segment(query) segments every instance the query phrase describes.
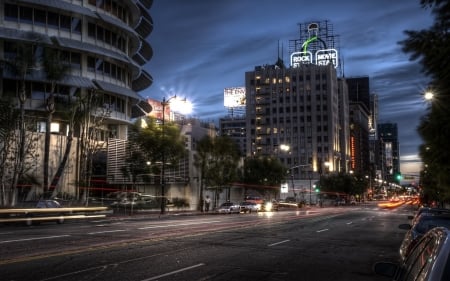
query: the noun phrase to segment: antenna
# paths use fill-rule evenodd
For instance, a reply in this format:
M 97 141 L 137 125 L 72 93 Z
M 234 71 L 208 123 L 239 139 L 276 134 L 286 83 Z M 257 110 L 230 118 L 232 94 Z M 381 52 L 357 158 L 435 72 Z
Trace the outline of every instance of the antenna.
M 280 57 L 280 43 L 278 39 L 278 43 L 277 46 L 278 44 L 277 55 L 279 59 Z

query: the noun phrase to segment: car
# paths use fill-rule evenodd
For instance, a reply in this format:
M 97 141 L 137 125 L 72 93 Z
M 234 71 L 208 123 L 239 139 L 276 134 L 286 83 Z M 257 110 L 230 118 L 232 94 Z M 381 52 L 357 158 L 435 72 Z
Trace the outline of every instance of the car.
M 335 202 L 335 206 L 342 206 L 346 205 L 346 201 L 345 198 L 339 197 L 337 198 L 336 198 Z
M 256 212 L 260 211 L 260 204 L 257 204 L 253 202 L 252 202 L 245 201 L 240 203 L 241 211 L 241 212 L 248 213 Z
M 450 229 L 443 227 L 435 227 L 426 233 L 411 250 L 410 254 L 401 263 L 383 262 L 376 262 L 373 268 L 375 273 L 387 277 L 394 281 L 420 280 L 425 281 L 445 281 L 450 280 Z
M 427 232 L 431 229 L 440 226 L 446 227 L 450 228 L 450 213 L 444 214 L 423 213 L 415 219 L 413 224 L 403 224 L 399 225 L 399 229 L 406 229 L 408 230 L 402 242 L 399 250 L 401 259 L 404 260 L 408 255 L 411 250 L 421 237 Z
M 229 213 L 227 214 L 235 213 L 239 214 L 241 212 L 241 208 L 239 204 L 236 204 L 232 202 L 226 202 L 222 204 L 216 209 L 217 214 L 218 213 Z
M 49 199 L 41 199 L 37 201 L 25 201 L 18 205 L 17 212 L 11 214 L 9 215 L 18 218 L 26 218 L 25 225 L 30 226 L 34 224 L 38 224 L 41 222 L 46 221 L 46 217 L 52 217 L 54 221 L 60 224 L 64 223 L 64 213 L 56 210 L 62 208 L 61 204 L 57 200 Z M 41 210 L 42 209 L 50 209 L 48 210 Z
M 407 218 L 412 220 L 412 223 L 410 224 L 414 224 L 415 219 L 421 215 L 423 213 L 432 213 L 439 214 L 446 213 L 450 213 L 450 209 L 440 208 L 422 207 L 418 209 L 414 216 L 407 216 L 409 217 Z
M 275 200 L 264 200 L 262 204 L 261 205 L 261 211 L 278 211 L 279 209 L 279 203 Z

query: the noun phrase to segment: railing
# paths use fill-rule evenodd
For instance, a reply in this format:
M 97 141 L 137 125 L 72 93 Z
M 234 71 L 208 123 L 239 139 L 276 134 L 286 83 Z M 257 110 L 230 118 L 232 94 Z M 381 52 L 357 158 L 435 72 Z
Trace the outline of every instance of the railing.
M 4 223 L 23 222 L 27 225 L 32 225 L 34 221 L 37 223 L 41 222 L 50 221 L 54 221 L 58 223 L 62 223 L 66 220 L 78 219 L 97 218 L 102 218 L 106 217 L 106 214 L 98 213 L 96 212 L 104 212 L 108 210 L 108 207 L 65 207 L 63 208 L 20 208 L 4 209 L 0 209 L 0 223 Z

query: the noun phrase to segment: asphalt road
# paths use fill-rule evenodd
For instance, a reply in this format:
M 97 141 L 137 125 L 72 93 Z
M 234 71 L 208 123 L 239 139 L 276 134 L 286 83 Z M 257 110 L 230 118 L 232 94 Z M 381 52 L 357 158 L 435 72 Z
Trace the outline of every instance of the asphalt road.
M 373 205 L 367 206 L 328 208 L 297 211 L 291 210 L 269 213 L 230 215 L 168 216 L 115 218 L 98 221 L 72 222 L 60 225 L 50 223 L 32 227 L 14 226 L 0 226 L 0 279 L 4 281 L 39 280 L 75 281 L 86 280 L 130 280 L 139 281 L 162 280 L 330 280 L 362 280 L 387 280 L 372 273 L 372 266 L 377 261 L 398 261 L 398 249 L 405 232 L 397 228 L 399 224 L 408 222 L 407 215 L 412 213 L 411 208 L 403 207 L 393 210 L 382 210 Z

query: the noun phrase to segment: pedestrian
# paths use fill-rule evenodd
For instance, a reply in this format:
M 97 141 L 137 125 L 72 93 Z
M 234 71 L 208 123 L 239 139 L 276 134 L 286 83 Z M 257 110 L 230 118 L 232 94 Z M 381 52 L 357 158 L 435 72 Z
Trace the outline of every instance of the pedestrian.
M 211 201 L 210 197 L 207 195 L 205 199 L 205 211 L 208 212 L 209 210 L 210 205 Z

